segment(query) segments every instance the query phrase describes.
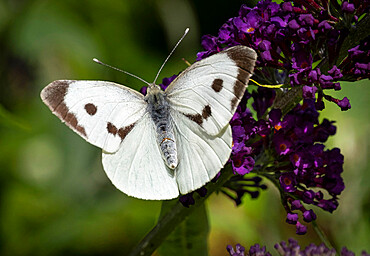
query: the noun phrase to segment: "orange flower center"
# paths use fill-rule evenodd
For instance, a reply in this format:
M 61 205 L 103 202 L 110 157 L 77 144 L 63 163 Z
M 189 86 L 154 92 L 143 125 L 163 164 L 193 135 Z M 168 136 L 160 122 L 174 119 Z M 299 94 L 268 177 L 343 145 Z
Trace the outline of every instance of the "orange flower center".
M 284 144 L 280 144 L 280 147 L 279 147 L 281 151 L 282 151 L 286 150 L 287 146 Z
M 240 167 L 242 165 L 242 161 L 239 159 L 234 161 L 233 162 L 235 167 Z
M 280 125 L 275 125 L 274 127 L 277 131 L 281 129 L 283 127 Z
M 290 179 L 286 177 L 286 178 L 283 179 L 284 184 L 287 185 L 291 185 L 292 182 L 291 179 Z
M 294 162 L 297 162 L 299 160 L 299 156 L 296 154 L 294 154 L 293 157 Z

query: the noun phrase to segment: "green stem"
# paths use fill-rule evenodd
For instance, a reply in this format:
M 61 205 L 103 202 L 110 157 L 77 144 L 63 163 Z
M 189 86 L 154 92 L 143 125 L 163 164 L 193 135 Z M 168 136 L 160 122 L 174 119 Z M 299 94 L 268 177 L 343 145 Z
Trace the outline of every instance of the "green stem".
M 233 174 L 230 164 L 222 170 L 221 175 L 216 182 L 211 182 L 206 185 L 207 190 L 207 194 L 205 197 L 201 197 L 195 192 L 193 196 L 195 200 L 195 204 L 187 208 L 182 205 L 178 200 L 179 199 L 174 199 L 173 202 L 174 206 L 162 217 L 158 221 L 156 225 L 144 238 L 132 251 L 128 256 L 140 256 L 151 255 L 162 243 L 173 230 L 180 224 L 198 207 L 203 204 L 208 197 L 214 192 L 219 190 L 223 186 L 226 181 L 228 181 Z
M 327 248 L 333 248 L 333 246 L 332 245 L 323 231 L 317 223 L 316 221 L 312 221 L 312 226 L 317 235 L 319 236 L 320 240 L 324 243 Z

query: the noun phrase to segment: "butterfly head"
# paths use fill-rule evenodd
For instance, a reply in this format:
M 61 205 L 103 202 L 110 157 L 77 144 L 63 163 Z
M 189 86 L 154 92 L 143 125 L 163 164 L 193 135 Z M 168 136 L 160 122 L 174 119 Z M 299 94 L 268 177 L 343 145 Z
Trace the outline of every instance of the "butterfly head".
M 147 94 L 157 94 L 161 92 L 163 92 L 163 91 L 160 86 L 154 83 L 150 83 L 149 85 L 148 83 Z

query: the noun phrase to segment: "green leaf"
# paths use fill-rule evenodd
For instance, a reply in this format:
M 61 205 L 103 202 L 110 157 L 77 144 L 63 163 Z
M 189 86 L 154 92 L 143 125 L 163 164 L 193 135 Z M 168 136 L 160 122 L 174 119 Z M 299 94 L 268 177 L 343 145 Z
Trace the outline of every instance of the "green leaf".
M 208 239 L 209 226 L 206 208 L 205 204 L 201 204 L 198 208 L 194 209 L 193 213 L 178 226 L 164 242 L 159 249 L 160 256 L 174 255 L 181 256 L 200 255 L 208 255 L 207 239 Z M 163 212 L 167 212 L 168 206 L 169 205 L 173 206 L 172 201 L 163 201 L 162 206 Z M 162 216 L 162 210 L 161 213 Z

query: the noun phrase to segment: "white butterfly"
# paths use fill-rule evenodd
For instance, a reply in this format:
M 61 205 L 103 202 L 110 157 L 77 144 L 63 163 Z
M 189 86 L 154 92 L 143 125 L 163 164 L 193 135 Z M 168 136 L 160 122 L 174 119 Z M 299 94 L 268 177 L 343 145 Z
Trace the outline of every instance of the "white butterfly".
M 193 64 L 180 74 L 164 92 L 159 86 L 153 83 L 149 85 L 146 97 L 134 90 L 116 83 L 104 81 L 85 81 L 63 80 L 54 81 L 42 90 L 41 98 L 54 114 L 88 142 L 103 149 L 102 161 L 105 172 L 114 185 L 120 190 L 128 195 L 142 199 L 157 200 L 171 199 L 198 189 L 213 178 L 226 163 L 230 155 L 232 146 L 232 135 L 229 123 L 243 95 L 250 77 L 253 71 L 257 55 L 254 50 L 244 46 L 235 46 Z

